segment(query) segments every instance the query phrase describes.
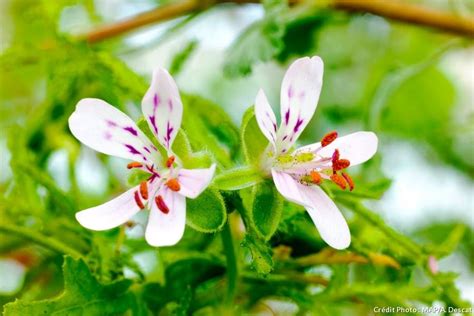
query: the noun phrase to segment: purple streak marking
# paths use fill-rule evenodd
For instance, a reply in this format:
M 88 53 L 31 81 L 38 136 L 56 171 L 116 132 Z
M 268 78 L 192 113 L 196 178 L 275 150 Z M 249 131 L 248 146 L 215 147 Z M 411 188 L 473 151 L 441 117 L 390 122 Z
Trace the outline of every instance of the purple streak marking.
M 127 149 L 128 149 L 130 153 L 135 154 L 141 155 L 141 154 L 136 148 L 131 145 L 127 144 L 124 144 Z
M 158 106 L 160 102 L 160 98 L 159 98 L 158 94 L 154 94 L 153 100 L 154 110 L 155 111 Z
M 285 124 L 288 125 L 290 113 L 290 109 L 289 108 L 285 114 Z
M 173 102 L 170 98 L 168 101 L 169 110 L 172 111 L 173 109 Z
M 275 122 L 271 123 L 273 124 L 273 128 L 276 133 L 277 130 L 277 126 Z
M 288 98 L 292 98 L 294 94 L 293 91 L 291 84 L 288 88 L 287 95 L 288 93 Z
M 285 135 L 282 140 L 285 141 L 286 140 L 288 136 L 286 135 Z
M 108 126 L 111 127 L 115 127 L 117 126 L 117 122 L 116 124 L 115 122 L 110 120 L 106 120 Z
M 170 123 L 168 120 L 167 127 L 167 134 L 166 139 L 167 145 L 169 148 L 169 144 L 171 136 L 171 135 L 174 129 L 171 125 L 170 127 Z
M 112 138 L 112 134 L 108 131 L 107 130 L 104 134 L 104 137 L 105 139 L 110 141 Z
M 293 130 L 295 134 L 297 132 L 298 132 L 299 129 L 304 121 L 303 119 L 298 118 Z
M 133 135 L 136 136 L 138 136 L 137 130 L 132 127 L 126 127 L 122 128 L 126 131 L 127 131 Z
M 149 147 L 144 146 L 143 149 L 149 153 L 151 153 L 151 151 L 147 148 Z
M 156 135 L 158 135 L 158 130 L 156 125 L 155 116 L 153 115 L 154 116 L 149 116 L 149 119 L 152 125 Z

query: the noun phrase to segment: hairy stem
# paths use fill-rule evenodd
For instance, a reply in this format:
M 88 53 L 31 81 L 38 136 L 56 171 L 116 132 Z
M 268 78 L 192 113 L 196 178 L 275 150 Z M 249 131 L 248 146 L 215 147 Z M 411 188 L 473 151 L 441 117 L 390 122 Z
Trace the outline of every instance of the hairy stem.
M 221 234 L 222 238 L 223 247 L 226 258 L 227 276 L 227 292 L 225 301 L 227 306 L 232 306 L 235 296 L 238 277 L 238 270 L 237 261 L 233 239 L 230 224 L 228 220 Z
M 13 235 L 24 239 L 30 241 L 43 247 L 58 253 L 65 254 L 69 255 L 75 258 L 79 258 L 83 256 L 80 252 L 70 247 L 56 239 L 42 234 L 27 228 L 8 223 L 2 222 L 0 225 L 0 232 Z

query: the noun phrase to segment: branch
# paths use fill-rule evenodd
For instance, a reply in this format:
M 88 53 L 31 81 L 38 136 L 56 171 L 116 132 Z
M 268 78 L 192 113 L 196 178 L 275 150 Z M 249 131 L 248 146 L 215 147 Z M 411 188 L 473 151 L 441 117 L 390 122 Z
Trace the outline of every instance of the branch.
M 466 18 L 446 13 L 442 11 L 435 10 L 422 6 L 406 3 L 400 1 L 384 0 L 334 0 L 334 7 L 341 10 L 370 13 L 391 19 L 411 24 L 433 28 L 452 33 L 469 37 L 474 37 L 474 19 L 470 18 Z
M 336 9 L 351 12 L 363 12 L 370 13 L 394 20 L 431 28 L 447 32 L 458 35 L 474 38 L 474 19 L 461 17 L 441 11 L 430 9 L 423 6 L 416 5 L 399 1 L 385 0 L 332 0 L 329 5 Z M 201 11 L 217 4 L 226 3 L 244 4 L 253 3 L 258 3 L 258 0 L 209 0 L 205 1 L 193 0 L 184 0 L 161 6 L 155 9 L 116 23 L 104 26 L 85 35 L 79 38 L 90 43 L 94 43 L 102 41 L 112 37 L 126 33 L 143 26 L 172 19 L 189 14 Z M 304 1 L 302 0 L 291 0 L 290 4 L 294 5 Z

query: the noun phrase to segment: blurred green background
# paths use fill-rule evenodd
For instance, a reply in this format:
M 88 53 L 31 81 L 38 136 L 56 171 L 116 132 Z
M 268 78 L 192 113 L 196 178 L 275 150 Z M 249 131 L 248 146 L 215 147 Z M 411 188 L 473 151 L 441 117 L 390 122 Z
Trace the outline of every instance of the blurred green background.
M 473 218 L 474 202 L 474 49 L 472 38 L 391 20 L 367 13 L 354 14 L 331 8 L 317 1 L 305 1 L 291 7 L 280 1 L 267 1 L 263 4 L 222 4 L 95 43 L 82 40 L 81 35 L 108 24 L 175 2 L 151 0 L 0 0 L 0 302 L 4 304 L 18 298 L 27 303 L 53 297 L 63 289 L 62 252 L 49 249 L 38 241 L 38 235 L 59 240 L 84 256 L 89 268 L 100 281 L 107 282 L 129 278 L 135 280 L 130 291 L 134 294 L 132 314 L 219 314 L 208 291 L 217 291 L 209 280 L 222 275 L 222 267 L 209 271 L 202 262 L 191 271 L 171 271 L 163 266 L 164 260 L 140 240 L 140 228 L 132 229 L 126 242 L 127 251 L 115 257 L 114 248 L 117 231 L 93 234 L 80 227 L 72 215 L 80 209 L 102 203 L 128 187 L 124 161 L 97 154 L 81 145 L 68 131 L 67 119 L 81 98 L 94 97 L 103 99 L 138 119 L 140 102 L 153 68 L 160 66 L 170 69 L 183 94 L 201 96 L 224 110 L 237 127 L 246 109 L 252 105 L 258 89 L 263 88 L 277 113 L 281 80 L 289 63 L 297 57 L 319 55 L 325 62 L 323 89 L 316 115 L 300 139 L 300 143 L 312 143 L 332 129 L 344 134 L 360 130 L 373 130 L 379 137 L 379 153 L 370 163 L 355 172 L 357 182 L 369 198 L 364 205 L 374 211 L 364 218 L 360 213 L 347 212 L 355 242 L 352 251 L 366 255 L 367 251 L 388 254 L 402 265 L 401 269 L 350 264 L 322 264 L 293 270 L 332 276 L 328 291 L 318 286 L 296 286 L 275 282 L 273 293 L 264 279 L 239 288 L 240 313 L 290 315 L 300 313 L 329 315 L 368 314 L 374 306 L 419 304 L 448 306 L 469 306 L 474 300 Z M 284 215 L 276 234 L 270 241 L 277 271 L 281 245 L 290 246 L 295 257 L 319 252 L 324 246 L 315 232 L 308 238 L 296 223 L 305 214 L 298 213 L 299 218 Z M 173 263 L 195 250 L 214 254 L 213 237 L 191 232 L 178 251 L 161 254 Z M 474 4 L 468 0 L 435 1 L 409 1 L 461 17 L 474 17 Z M 187 273 L 191 281 L 176 290 L 177 295 L 161 301 L 154 296 L 163 296 L 163 282 L 174 276 L 180 278 Z M 401 239 L 389 239 L 398 233 L 418 247 L 419 253 L 408 255 L 396 247 Z M 437 258 L 440 272 L 431 280 L 421 273 L 430 255 Z M 243 267 L 249 263 L 249 254 L 243 250 Z M 189 107 L 184 116 L 194 116 L 193 107 Z M 96 313 L 111 314 L 124 312 L 109 310 Z M 383 223 L 382 233 L 375 231 L 379 222 Z M 242 164 L 237 155 L 232 164 Z M 262 296 L 246 297 L 260 291 Z

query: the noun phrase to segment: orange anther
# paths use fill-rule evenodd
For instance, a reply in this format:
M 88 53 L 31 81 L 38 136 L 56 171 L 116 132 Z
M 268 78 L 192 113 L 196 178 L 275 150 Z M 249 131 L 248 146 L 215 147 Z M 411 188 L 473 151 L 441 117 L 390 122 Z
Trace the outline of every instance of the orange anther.
M 310 172 L 310 176 L 312 181 L 312 183 L 316 184 L 320 184 L 322 182 L 322 178 L 320 174 L 314 170 Z
M 346 188 L 346 183 L 345 178 L 338 174 L 334 173 L 335 174 L 331 175 L 330 179 L 337 185 L 342 189 L 345 190 Z
M 135 201 L 137 205 L 140 209 L 144 209 L 145 207 L 141 199 L 140 200 L 139 192 L 137 191 L 135 191 L 134 196 Z
M 171 156 L 167 159 L 166 163 L 166 167 L 168 168 L 171 168 L 172 167 L 175 160 L 175 156 Z
M 144 181 L 140 183 L 140 194 L 143 199 L 147 200 L 148 198 L 148 190 L 147 183 L 148 182 Z
M 170 178 L 166 183 L 166 184 L 171 190 L 176 192 L 180 190 L 180 184 L 176 178 Z
M 155 197 L 155 202 L 157 206 L 162 213 L 167 214 L 169 213 L 169 209 L 165 203 L 161 195 L 159 195 Z
M 340 159 L 334 162 L 333 163 L 333 170 L 335 170 L 336 171 L 345 169 L 350 166 L 350 161 L 346 159 Z
M 129 162 L 131 163 L 127 164 L 127 168 L 130 169 L 135 168 L 139 168 L 143 166 L 141 163 L 137 162 Z
M 327 133 L 321 140 L 321 146 L 323 147 L 327 146 L 333 142 L 338 136 L 338 133 L 335 131 L 334 131 Z
M 344 178 L 349 186 L 351 192 L 354 188 L 354 182 L 352 178 L 347 174 L 345 173 L 341 173 Z

